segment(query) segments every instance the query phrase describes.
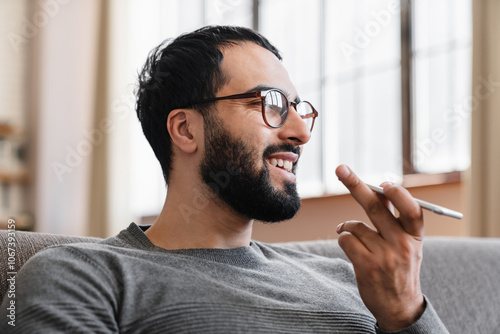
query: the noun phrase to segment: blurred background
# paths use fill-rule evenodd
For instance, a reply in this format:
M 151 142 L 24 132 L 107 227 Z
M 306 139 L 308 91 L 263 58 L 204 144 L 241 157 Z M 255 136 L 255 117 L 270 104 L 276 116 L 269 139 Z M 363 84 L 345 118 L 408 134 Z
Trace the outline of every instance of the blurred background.
M 144 137 L 135 113 L 134 93 L 138 74 L 150 50 L 164 40 L 206 25 L 219 24 L 247 26 L 260 31 L 281 51 L 285 65 L 302 98 L 311 101 L 320 112 L 310 143 L 306 146 L 298 173 L 299 190 L 303 200 L 302 210 L 291 221 L 279 224 L 255 224 L 254 238 L 267 242 L 335 238 L 335 225 L 349 219 L 368 220 L 333 173 L 339 163 L 347 163 L 367 182 L 378 184 L 385 180 L 401 183 L 416 197 L 463 212 L 465 218 L 459 221 L 425 212 L 427 235 L 465 236 L 500 236 L 500 61 L 500 2 L 493 0 L 163 0 L 0 0 L 0 228 L 6 228 L 8 218 L 16 220 L 16 228 L 50 233 L 107 237 L 115 234 L 130 223 L 150 224 L 162 208 L 166 190 L 159 165 Z

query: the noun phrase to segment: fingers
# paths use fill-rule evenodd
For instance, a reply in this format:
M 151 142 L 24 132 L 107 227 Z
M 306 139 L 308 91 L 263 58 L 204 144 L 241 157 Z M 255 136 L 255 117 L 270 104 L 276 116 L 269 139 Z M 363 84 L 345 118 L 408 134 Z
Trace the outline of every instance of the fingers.
M 336 171 L 338 178 L 348 189 L 357 202 L 362 206 L 377 230 L 359 221 L 351 221 L 340 224 L 336 230 L 339 234 L 338 243 L 352 262 L 361 298 L 380 324 L 391 330 L 398 330 L 405 327 L 414 321 L 415 317 L 421 314 L 422 303 L 423 299 L 419 281 L 422 258 L 422 243 L 423 227 L 422 210 L 406 189 L 398 185 L 382 184 L 383 195 L 374 192 L 367 186 L 346 166 L 339 166 Z M 400 215 L 397 219 L 394 214 L 394 209 L 398 210 Z
M 336 173 L 340 181 L 343 182 L 357 202 L 360 203 L 379 232 L 385 238 L 391 238 L 391 234 L 397 231 L 398 227 L 404 230 L 410 235 L 419 239 L 424 236 L 422 209 L 407 190 L 400 186 L 389 183 L 382 184 L 384 191 L 384 195 L 376 194 L 369 188 L 345 165 L 342 165 L 337 168 Z M 394 207 L 399 211 L 400 215 L 397 221 L 394 217 Z
M 364 223 L 360 221 L 348 221 L 340 224 L 337 228 L 337 233 L 342 236 L 344 232 L 350 234 L 357 239 L 369 252 L 375 252 L 381 248 L 381 242 L 385 242 L 381 237 L 376 230 Z M 349 248 L 349 240 L 344 245 Z M 356 241 L 352 241 L 353 243 L 357 243 Z
M 393 204 L 387 197 L 382 194 L 377 193 L 377 195 L 379 199 L 384 205 L 390 211 L 392 215 L 396 217 L 396 212 L 395 208 Z M 380 187 L 384 188 L 383 187 L 385 183 L 385 182 L 380 185 Z
M 401 229 L 401 227 L 389 210 L 374 192 L 359 179 L 355 173 L 351 171 L 346 165 L 340 165 L 336 170 L 336 174 L 341 182 L 346 186 L 354 198 L 363 208 L 381 235 L 385 237 L 391 234 L 395 230 Z
M 399 221 L 404 230 L 411 235 L 418 238 L 422 238 L 424 233 L 423 222 L 423 216 L 422 209 L 418 203 L 413 198 L 409 192 L 404 188 L 398 185 L 387 183 L 383 184 L 384 196 L 397 208 L 400 213 Z
M 359 238 L 350 232 L 345 230 L 341 231 L 338 230 L 339 235 L 338 239 L 338 243 L 354 266 L 355 271 L 359 264 L 366 263 L 369 258 L 371 253 Z

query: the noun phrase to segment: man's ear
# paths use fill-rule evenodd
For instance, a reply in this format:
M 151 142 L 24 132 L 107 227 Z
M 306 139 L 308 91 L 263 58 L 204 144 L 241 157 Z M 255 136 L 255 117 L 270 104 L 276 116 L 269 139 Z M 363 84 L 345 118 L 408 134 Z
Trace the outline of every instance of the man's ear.
M 175 109 L 170 112 L 168 117 L 166 126 L 171 138 L 173 145 L 177 146 L 181 150 L 186 153 L 193 153 L 198 149 L 199 131 L 200 123 L 203 127 L 203 122 L 199 119 L 203 117 L 197 112 L 191 109 Z

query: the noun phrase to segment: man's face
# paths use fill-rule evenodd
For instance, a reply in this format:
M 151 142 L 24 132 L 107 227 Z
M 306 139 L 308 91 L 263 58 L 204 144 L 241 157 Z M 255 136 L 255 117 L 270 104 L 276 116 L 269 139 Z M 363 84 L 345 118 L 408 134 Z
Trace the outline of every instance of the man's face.
M 270 167 L 266 162 L 269 155 L 276 152 L 292 152 L 298 155 L 300 151 L 299 147 L 287 144 L 268 146 L 261 158 L 263 167 L 257 167 L 256 160 L 259 156 L 252 144 L 233 137 L 224 129 L 221 120 L 214 114 L 205 117 L 205 155 L 200 166 L 201 175 L 205 183 L 211 187 L 223 201 L 237 212 L 248 218 L 269 222 L 276 222 L 292 218 L 300 208 L 301 202 L 297 192 L 295 183 L 285 180 L 285 189 L 278 189 L 272 184 L 270 176 Z M 229 180 L 217 180 L 217 176 L 229 169 L 232 168 L 231 173 L 222 174 L 229 175 Z M 291 170 L 295 173 L 296 166 Z
M 201 175 L 205 183 L 210 186 L 214 184 L 213 176 L 227 169 L 228 164 L 237 168 L 227 184 L 214 190 L 223 201 L 237 212 L 248 218 L 271 222 L 281 221 L 292 218 L 300 207 L 300 199 L 296 191 L 295 176 L 297 161 L 302 145 L 310 139 L 309 131 L 294 109 L 290 110 L 287 120 L 283 126 L 277 129 L 268 127 L 263 121 L 259 99 L 249 99 L 219 101 L 210 115 L 205 117 L 205 153 L 200 166 Z M 243 43 L 223 50 L 224 58 L 221 68 L 228 81 L 215 96 L 223 96 L 248 92 L 259 86 L 279 89 L 287 94 L 289 100 L 296 100 L 296 92 L 281 62 L 269 51 L 253 43 Z M 284 165 L 280 167 L 281 159 Z

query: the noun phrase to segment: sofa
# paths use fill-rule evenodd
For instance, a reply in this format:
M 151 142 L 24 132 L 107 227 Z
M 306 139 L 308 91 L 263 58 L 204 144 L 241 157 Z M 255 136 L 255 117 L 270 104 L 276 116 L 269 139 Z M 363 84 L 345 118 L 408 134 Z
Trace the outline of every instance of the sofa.
M 423 292 L 429 299 L 440 316 L 450 333 L 487 334 L 500 333 L 500 238 L 470 238 L 430 237 L 424 241 L 424 257 L 421 274 L 421 279 Z M 7 290 L 7 272 L 17 272 L 29 258 L 42 249 L 53 245 L 83 242 L 97 242 L 102 239 L 95 238 L 66 236 L 33 232 L 15 231 L 15 259 L 9 258 L 8 235 L 8 230 L 0 230 L 0 253 L 2 268 L 0 272 L 0 297 L 3 299 Z M 323 256 L 347 259 L 335 240 L 318 240 L 316 241 L 281 243 L 282 246 L 293 248 Z M 15 268 L 8 268 L 9 261 L 14 263 Z

